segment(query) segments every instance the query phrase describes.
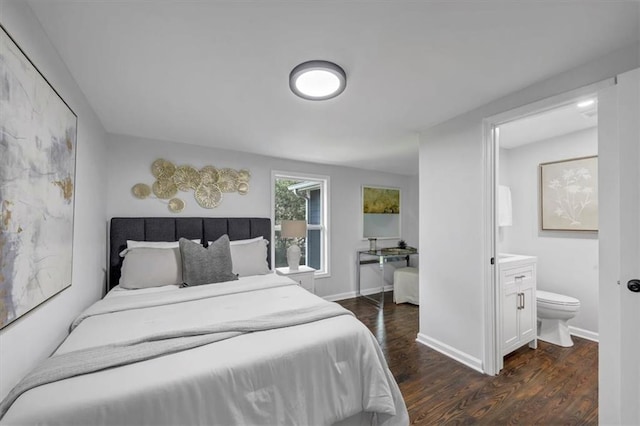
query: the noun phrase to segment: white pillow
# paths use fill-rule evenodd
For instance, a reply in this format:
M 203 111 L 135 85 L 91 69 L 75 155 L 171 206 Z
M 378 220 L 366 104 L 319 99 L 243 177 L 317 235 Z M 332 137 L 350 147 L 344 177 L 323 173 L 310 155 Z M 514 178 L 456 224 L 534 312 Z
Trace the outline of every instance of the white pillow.
M 162 241 L 141 241 L 127 240 L 127 248 L 119 253 L 120 257 L 125 257 L 128 251 L 135 248 L 158 248 L 162 249 L 171 248 L 175 248 L 179 247 L 179 242 L 177 241 L 166 242 Z M 200 243 L 200 239 L 194 239 L 193 242 Z
M 263 240 L 264 240 L 263 236 L 261 236 L 254 238 L 250 239 L 238 240 L 230 241 L 230 244 L 231 246 L 236 245 L 248 244 Z M 211 243 L 212 242 L 208 243 L 211 244 Z
M 237 274 L 241 277 L 268 274 L 271 272 L 268 265 L 267 258 L 267 248 L 268 240 L 261 238 L 251 242 L 246 242 L 235 244 L 231 242 L 230 247 L 233 270 L 233 273 Z M 239 240 L 243 242 L 248 240 Z
M 237 274 L 241 277 L 246 276 L 267 274 L 271 272 L 268 265 L 267 258 L 267 247 L 269 242 L 262 236 L 248 239 L 230 241 L 230 247 L 233 266 L 233 273 Z M 208 245 L 212 245 L 211 240 Z
M 119 283 L 120 287 L 128 289 L 136 289 L 171 285 L 182 284 L 182 263 L 179 247 L 171 248 L 158 248 L 141 247 L 128 249 L 124 259 Z
M 263 236 L 259 236 L 251 239 L 247 239 L 230 241 L 230 246 L 237 245 L 248 244 L 263 240 L 264 238 Z M 208 245 L 214 244 L 213 243 L 213 242 L 209 240 Z M 268 245 L 268 240 L 267 243 Z

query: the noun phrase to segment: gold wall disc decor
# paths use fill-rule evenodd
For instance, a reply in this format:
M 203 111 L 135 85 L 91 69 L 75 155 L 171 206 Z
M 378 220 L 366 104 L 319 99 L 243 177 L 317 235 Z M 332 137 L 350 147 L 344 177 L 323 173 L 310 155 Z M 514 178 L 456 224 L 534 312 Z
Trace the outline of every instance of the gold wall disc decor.
M 222 199 L 222 194 L 220 188 L 215 184 L 201 184 L 196 190 L 194 195 L 196 200 L 200 206 L 204 208 L 211 209 L 217 207 L 220 203 Z
M 248 183 L 244 182 L 239 182 L 237 188 L 237 192 L 241 195 L 245 195 L 248 193 L 249 187 Z
M 229 168 L 225 168 L 220 170 L 219 171 L 219 176 L 218 185 L 221 191 L 225 193 L 237 192 L 238 173 L 237 171 Z
M 243 182 L 247 183 L 250 179 L 251 175 L 249 171 L 245 169 L 243 169 L 238 171 L 238 178 L 237 178 L 239 182 Z
M 151 188 L 146 184 L 142 183 L 138 183 L 132 187 L 132 192 L 135 197 L 140 199 L 144 199 L 148 197 L 151 193 Z
M 158 178 L 168 178 L 172 177 L 175 171 L 176 167 L 172 162 L 162 159 L 157 159 L 152 163 L 151 170 L 154 177 Z
M 185 206 L 185 202 L 181 199 L 177 198 L 171 198 L 173 199 L 169 200 L 168 207 L 170 211 L 174 213 L 178 213 L 182 211 L 183 210 Z
M 200 173 L 193 167 L 186 165 L 176 167 L 173 177 L 173 180 L 179 190 L 184 191 L 195 190 L 199 186 L 201 181 L 201 177 Z
M 193 190 L 195 199 L 200 206 L 207 209 L 215 208 L 221 203 L 224 193 L 237 193 L 244 196 L 249 192 L 250 171 L 246 169 L 218 168 L 212 165 L 206 165 L 199 170 L 189 165 L 176 165 L 170 161 L 160 158 L 152 162 L 151 173 L 156 179 L 152 185 L 137 183 L 131 188 L 132 194 L 137 198 L 142 199 L 149 198 L 153 193 L 156 199 L 168 200 L 168 209 L 174 213 L 182 212 L 186 204 L 181 198 L 175 198 L 179 191 L 189 192 Z
M 217 169 L 213 166 L 206 166 L 200 169 L 201 184 L 202 183 L 217 183 L 219 178 L 219 173 Z
M 154 182 L 152 186 L 153 193 L 159 198 L 164 199 L 169 199 L 175 196 L 178 190 L 177 187 L 171 178 L 160 178 Z

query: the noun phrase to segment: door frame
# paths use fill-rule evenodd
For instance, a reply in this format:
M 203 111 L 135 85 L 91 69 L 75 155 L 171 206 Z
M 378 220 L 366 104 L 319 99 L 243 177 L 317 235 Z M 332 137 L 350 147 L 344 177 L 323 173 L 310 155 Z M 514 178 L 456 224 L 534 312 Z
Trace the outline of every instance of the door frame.
M 637 117 L 640 106 L 640 67 L 617 75 L 617 85 L 601 91 L 600 109 L 602 119 L 598 131 L 600 140 L 607 142 L 608 149 L 602 152 L 599 161 L 599 182 L 607 191 L 601 193 L 603 197 L 600 210 L 601 226 L 601 237 L 599 266 L 600 276 L 600 304 L 606 308 L 605 315 L 600 315 L 599 324 L 601 337 L 599 349 L 599 421 L 604 424 L 638 424 L 640 420 L 640 409 L 638 405 L 640 398 L 640 365 L 637 361 L 640 353 L 640 336 L 635 329 L 640 320 L 640 294 L 630 292 L 627 286 L 627 280 L 640 278 L 640 266 L 636 260 L 640 257 L 638 211 L 640 207 L 640 194 L 638 185 L 640 177 L 637 166 L 640 159 L 640 150 L 637 143 L 640 133 Z
M 498 256 L 497 249 L 498 234 L 497 213 L 497 196 L 499 153 L 499 133 L 497 129 L 500 125 L 575 102 L 582 98 L 597 96 L 599 91 L 615 84 L 615 78 L 610 78 L 605 80 L 553 96 L 484 118 L 483 123 L 483 158 L 484 168 L 483 191 L 483 260 L 483 297 L 484 301 L 483 354 L 482 364 L 484 373 L 490 375 L 497 375 L 503 367 L 503 357 L 501 351 L 501 330 L 499 326 L 501 318 L 500 292 L 498 288 L 497 267 Z

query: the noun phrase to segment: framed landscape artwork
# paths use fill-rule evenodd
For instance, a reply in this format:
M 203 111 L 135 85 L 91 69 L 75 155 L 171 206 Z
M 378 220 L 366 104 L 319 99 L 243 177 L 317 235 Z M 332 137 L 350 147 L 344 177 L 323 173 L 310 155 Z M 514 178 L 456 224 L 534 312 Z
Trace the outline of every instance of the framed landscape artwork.
M 567 231 L 598 231 L 598 168 L 597 155 L 540 164 L 540 214 L 542 230 Z
M 363 234 L 363 238 L 400 238 L 400 189 L 394 188 L 363 186 L 362 191 Z
M 2 27 L 0 27 L 0 258 L 0 329 L 5 327 L 48 299 L 71 285 L 72 263 L 77 118 L 75 114 Z

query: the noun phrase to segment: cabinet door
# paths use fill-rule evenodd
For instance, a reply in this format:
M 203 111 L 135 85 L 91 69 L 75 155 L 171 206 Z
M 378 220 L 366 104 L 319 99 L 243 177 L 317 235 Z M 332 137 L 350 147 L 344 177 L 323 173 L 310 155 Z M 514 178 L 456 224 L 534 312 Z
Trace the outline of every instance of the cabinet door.
M 517 288 L 515 285 L 508 285 L 503 288 L 503 305 L 502 309 L 503 313 L 502 336 L 502 342 L 503 354 L 509 353 L 512 349 L 516 348 L 519 341 L 518 322 L 518 317 L 519 313 L 518 306 L 519 302 Z
M 537 331 L 537 314 L 536 303 L 537 303 L 535 290 L 536 288 L 536 271 L 535 264 L 531 264 L 519 268 L 516 275 L 514 275 L 514 281 L 518 292 L 521 293 L 521 306 L 518 313 L 519 321 L 519 339 L 521 345 L 536 339 Z
M 298 276 L 295 277 L 295 279 L 300 285 L 302 287 L 308 291 L 312 293 L 316 293 L 314 291 L 314 278 L 312 273 L 308 273 L 310 274 L 302 274 Z
M 519 321 L 520 341 L 524 343 L 532 340 L 536 338 L 537 330 L 537 318 L 535 306 L 536 300 L 534 289 L 531 284 L 527 285 L 524 282 L 520 289 L 520 290 L 523 295 L 524 301 L 523 308 L 519 310 Z

